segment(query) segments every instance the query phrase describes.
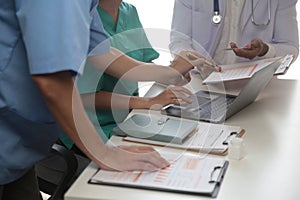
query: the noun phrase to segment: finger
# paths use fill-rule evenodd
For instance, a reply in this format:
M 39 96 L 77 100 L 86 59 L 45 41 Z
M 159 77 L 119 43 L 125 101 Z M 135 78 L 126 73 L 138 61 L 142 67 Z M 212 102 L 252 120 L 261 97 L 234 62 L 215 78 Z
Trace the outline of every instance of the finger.
M 230 47 L 233 48 L 238 48 L 236 44 L 237 43 L 231 42 L 230 43 Z
M 259 43 L 256 41 L 252 41 L 250 45 L 249 44 L 249 48 L 255 48 L 259 47 Z
M 174 100 L 172 102 L 174 103 L 176 100 L 176 104 L 179 104 L 183 101 L 187 103 L 192 103 L 192 99 L 188 98 L 190 97 L 185 95 L 185 94 L 178 92 L 177 91 L 172 99 Z
M 161 169 L 165 167 L 158 167 L 154 165 L 153 164 L 148 162 L 139 161 L 137 162 L 136 162 L 130 165 L 129 169 L 126 171 L 130 170 L 129 171 L 135 170 L 148 171 L 153 172 L 161 170 Z
M 175 98 L 173 100 L 172 98 L 168 104 L 182 105 L 188 104 L 186 103 L 188 102 L 181 100 L 183 99 L 179 99 Z
M 137 167 L 139 170 L 146 171 L 155 172 L 153 171 L 157 171 L 161 168 L 159 168 L 154 165 L 150 163 L 144 162 L 139 162 Z
M 261 47 L 256 47 L 252 46 L 251 49 L 247 50 L 245 50 L 245 54 L 249 57 L 246 58 L 252 59 L 259 55 L 259 54 L 261 51 L 262 50 Z
M 253 39 L 252 41 L 251 39 L 251 44 L 254 45 L 258 46 L 259 45 L 261 44 L 262 40 L 258 39 Z
M 125 146 L 119 146 L 119 148 L 121 148 L 123 150 L 134 153 L 148 153 L 153 152 L 156 150 L 153 147 L 149 146 L 127 146 L 123 145 Z
M 190 60 L 187 56 L 187 51 L 182 51 L 184 52 L 180 52 L 180 54 L 175 56 L 174 60 L 173 60 L 171 65 L 169 66 L 171 67 L 175 70 L 179 72 L 184 76 L 187 73 L 197 65 L 204 62 L 203 59 L 204 58 L 198 58 L 194 60 Z M 181 80 L 175 80 L 173 81 L 177 84 L 175 85 L 183 85 L 189 82 L 186 81 L 184 84 Z
M 263 44 L 264 44 L 262 40 L 260 39 L 253 39 L 251 42 L 251 47 L 259 50 L 259 51 L 258 55 L 263 49 Z
M 252 49 L 253 48 L 253 44 L 251 43 L 252 44 L 247 44 L 243 49 L 243 50 Z
M 200 54 L 194 51 L 184 51 L 180 53 L 185 55 L 183 55 L 185 58 L 186 59 L 195 66 L 201 65 L 205 62 L 206 58 Z
M 177 86 L 173 86 L 169 88 L 173 91 L 174 91 L 186 93 L 186 94 L 191 95 L 192 93 L 190 90 L 184 87 Z
M 140 149 L 138 146 L 137 148 L 143 151 L 145 150 L 147 151 L 142 153 L 138 153 L 135 155 L 135 159 L 137 163 L 135 163 L 135 166 L 131 166 L 132 169 L 149 170 L 151 171 L 156 170 L 163 168 L 164 168 L 170 165 L 170 163 L 161 156 L 157 151 L 152 148 L 149 148 L 145 146 L 143 148 L 141 145 Z M 146 150 L 151 150 L 149 151 Z
M 169 103 L 169 104 L 182 105 L 191 104 L 187 102 L 180 99 L 171 99 Z
M 188 74 L 187 72 L 184 76 L 187 81 L 190 82 L 191 80 L 190 71 Z
M 196 60 L 200 58 L 204 59 L 206 58 L 197 52 L 195 51 L 185 51 L 182 53 L 184 53 L 186 57 L 190 60 Z
M 157 168 L 164 168 L 170 165 L 170 163 L 162 157 L 157 153 L 158 154 L 151 153 L 144 157 L 145 158 L 145 162 L 147 162 L 151 164 Z
M 184 76 L 180 76 L 179 78 L 178 76 L 178 79 L 174 81 L 174 85 L 181 86 L 186 85 L 188 83 L 188 79 L 187 81 Z
M 149 146 L 136 146 L 136 150 L 141 153 L 149 153 L 156 152 L 156 151 L 153 147 Z
M 205 60 L 207 59 L 204 58 L 198 58 L 198 59 L 190 61 L 193 66 L 200 66 L 205 64 Z
M 256 50 L 258 49 L 244 49 L 238 48 L 233 50 L 237 56 L 246 58 L 251 59 L 252 59 L 257 56 L 258 51 Z
M 169 85 L 177 85 L 181 86 L 185 84 L 186 82 L 185 77 L 184 79 L 183 75 L 178 74 L 175 78 L 174 76 L 174 79 L 170 81 L 171 84 Z
M 172 99 L 172 100 L 179 99 L 181 101 L 191 102 L 191 99 L 189 99 L 189 96 L 192 95 L 192 92 L 186 88 L 180 87 L 172 87 L 174 88 L 170 88 L 167 92 L 167 98 Z

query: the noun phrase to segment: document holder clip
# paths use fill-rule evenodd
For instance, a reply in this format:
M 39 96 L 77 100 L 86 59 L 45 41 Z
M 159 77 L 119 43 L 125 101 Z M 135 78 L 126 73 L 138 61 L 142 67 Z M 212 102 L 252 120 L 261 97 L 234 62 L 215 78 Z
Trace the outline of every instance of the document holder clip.
M 215 166 L 211 173 L 210 178 L 209 184 L 210 182 L 210 184 L 214 183 L 219 184 L 221 183 L 225 174 L 226 170 L 228 166 L 228 161 L 226 161 L 223 166 Z M 216 179 L 215 180 L 214 175 L 216 172 L 220 172 L 219 173 Z
M 222 144 L 224 145 L 228 145 L 229 144 L 229 140 L 231 136 L 239 134 L 236 132 L 231 132 L 226 138 L 223 142 Z

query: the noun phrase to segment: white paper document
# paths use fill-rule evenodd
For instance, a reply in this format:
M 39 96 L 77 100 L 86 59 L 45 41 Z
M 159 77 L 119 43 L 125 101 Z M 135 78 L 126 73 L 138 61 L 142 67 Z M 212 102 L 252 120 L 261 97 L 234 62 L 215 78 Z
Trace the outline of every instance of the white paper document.
M 100 170 L 91 178 L 90 183 L 106 184 L 110 185 L 129 186 L 147 189 L 155 189 L 167 191 L 196 193 L 211 196 L 219 186 L 226 170 L 228 163 L 224 158 L 220 158 L 205 156 L 201 157 L 198 155 L 194 155 L 185 153 L 179 154 L 164 153 L 162 156 L 172 164 L 168 167 L 156 172 L 144 172 L 140 171 L 126 172 L 117 172 L 102 170 Z
M 220 65 L 221 69 L 222 67 L 222 72 L 217 72 L 215 71 L 210 74 L 204 81 L 203 79 L 203 83 L 207 84 L 208 83 L 213 83 L 229 81 L 239 80 L 251 78 L 255 73 L 264 68 L 268 66 L 279 59 L 281 58 L 279 57 L 275 57 L 277 58 L 273 58 L 258 60 L 250 62 L 239 63 L 227 65 Z M 274 74 L 276 75 L 284 73 L 291 63 L 293 59 L 293 55 L 288 55 L 283 58 L 283 59 L 282 63 L 278 67 L 275 73 Z
M 241 136 L 246 131 L 237 126 L 230 126 L 222 124 L 216 124 L 201 122 L 200 121 L 196 132 L 188 136 L 182 144 L 178 144 L 162 142 L 151 140 L 142 139 L 133 137 L 126 137 L 122 140 L 133 142 L 156 145 L 167 147 L 171 147 L 190 150 L 203 152 L 207 153 L 218 154 L 223 154 L 227 151 L 228 147 L 228 143 L 226 142 L 229 138 L 233 134 Z

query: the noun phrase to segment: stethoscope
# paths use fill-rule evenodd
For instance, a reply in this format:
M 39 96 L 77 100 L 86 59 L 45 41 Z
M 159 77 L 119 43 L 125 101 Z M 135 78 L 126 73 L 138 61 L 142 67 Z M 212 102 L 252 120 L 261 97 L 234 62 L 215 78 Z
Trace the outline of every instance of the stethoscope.
M 222 20 L 222 16 L 220 14 L 219 4 L 219 0 L 214 0 L 214 7 L 212 21 L 213 24 L 219 24 Z
M 268 19 L 266 23 L 257 23 L 255 20 L 254 13 L 254 9 L 253 0 L 251 0 L 252 6 L 251 22 L 256 26 L 263 27 L 267 26 L 270 23 L 271 15 L 270 0 L 267 0 L 268 12 Z M 219 0 L 214 0 L 214 7 L 212 19 L 212 23 L 215 24 L 220 24 L 222 20 L 222 16 L 220 14 L 219 4 Z

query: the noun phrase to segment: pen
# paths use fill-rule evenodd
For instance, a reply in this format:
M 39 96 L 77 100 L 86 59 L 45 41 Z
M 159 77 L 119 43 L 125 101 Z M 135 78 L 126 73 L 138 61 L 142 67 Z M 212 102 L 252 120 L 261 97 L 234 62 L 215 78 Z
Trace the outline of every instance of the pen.
M 209 61 L 205 59 L 204 63 L 209 66 L 211 67 L 216 71 L 220 72 L 221 70 L 221 69 L 218 65 L 214 64 Z M 199 58 L 199 57 L 190 52 L 185 55 L 191 60 L 195 60 Z
M 259 47 L 246 48 L 245 46 L 245 48 L 241 48 L 241 49 L 246 50 L 253 50 Z M 223 50 L 233 50 L 233 48 L 226 48 Z
M 215 69 L 213 70 L 217 70 L 215 71 L 219 72 L 221 71 L 221 67 L 218 66 L 214 64 L 207 60 L 205 60 L 204 63 L 209 66 L 213 68 Z

